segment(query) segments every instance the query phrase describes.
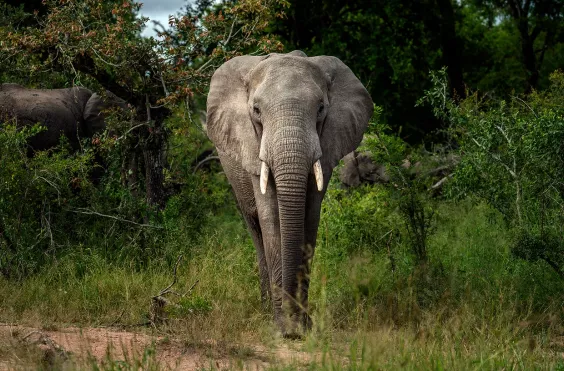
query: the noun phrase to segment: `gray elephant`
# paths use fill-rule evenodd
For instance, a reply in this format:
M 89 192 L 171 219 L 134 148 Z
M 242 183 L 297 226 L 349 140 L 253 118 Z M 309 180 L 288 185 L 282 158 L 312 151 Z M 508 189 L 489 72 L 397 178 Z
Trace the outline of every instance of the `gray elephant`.
M 386 171 L 386 167 L 383 165 L 375 163 L 372 159 L 372 154 L 368 151 L 359 153 L 354 151 L 343 157 L 343 166 L 339 172 L 339 179 L 345 187 L 357 187 L 364 183 L 368 184 L 385 183 L 389 182 L 389 176 Z
M 221 163 L 233 190 L 257 251 L 262 298 L 271 298 L 276 322 L 283 335 L 287 337 L 299 336 L 312 325 L 307 310 L 310 266 L 315 247 L 322 200 L 333 170 L 341 158 L 358 147 L 373 111 L 373 103 L 365 88 L 348 67 L 337 58 L 328 56 L 308 57 L 298 50 L 287 54 L 271 54 L 267 56 L 243 56 L 234 58 L 221 66 L 212 77 L 207 103 L 207 132 L 217 149 Z
M 54 147 L 59 144 L 61 135 L 66 136 L 74 150 L 78 150 L 80 146 L 80 138 L 89 137 L 105 129 L 103 110 L 116 105 L 123 109 L 128 108 L 125 102 L 108 92 L 111 97 L 107 104 L 100 95 L 85 88 L 79 87 L 60 89 L 29 89 L 17 84 L 1 84 L 0 89 L 0 123 L 13 119 L 18 127 L 28 126 L 39 123 L 45 126 L 47 130 L 39 133 L 29 140 L 29 146 L 34 150 L 44 150 Z

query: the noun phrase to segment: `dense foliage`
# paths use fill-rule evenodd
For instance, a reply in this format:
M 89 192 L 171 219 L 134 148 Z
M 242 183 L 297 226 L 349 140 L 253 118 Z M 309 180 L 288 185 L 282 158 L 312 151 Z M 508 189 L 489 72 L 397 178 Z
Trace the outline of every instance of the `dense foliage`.
M 325 54 L 339 56 L 366 83 L 375 103 L 384 108 L 384 118 L 394 131 L 411 143 L 418 143 L 426 137 L 436 138 L 436 129 L 445 127 L 424 107 L 415 107 L 415 103 L 431 85 L 428 72 L 446 66 L 451 88 L 456 91 L 457 97 L 464 97 L 467 88 L 502 97 L 548 87 L 548 77 L 555 69 L 564 66 L 564 4 L 557 0 L 535 0 L 479 1 L 475 0 L 371 1 L 298 0 L 289 2 L 288 17 L 276 21 L 273 31 L 281 36 L 287 49 L 299 48 L 313 55 Z
M 463 156 L 454 176 L 451 193 L 458 198 L 475 195 L 486 201 L 504 215 L 509 225 L 517 229 L 514 246 L 514 254 L 529 260 L 543 259 L 564 279 L 564 242 L 562 235 L 564 196 L 564 154 L 562 144 L 564 140 L 564 76 L 561 71 L 551 74 L 551 86 L 544 92 L 535 92 L 524 99 L 515 96 L 509 101 L 492 101 L 474 94 L 458 105 L 446 97 L 441 106 L 444 110 L 436 113 L 444 114 L 452 125 L 453 132 Z
M 138 16 L 140 4 L 131 0 L 50 0 L 21 2 L 0 0 L 0 82 L 14 82 L 36 88 L 85 86 L 101 93 L 105 88 L 128 102 L 130 111 L 107 112 L 107 131 L 81 142 L 81 150 L 73 152 L 63 137 L 58 147 L 33 153 L 25 141 L 43 128 L 17 129 L 13 121 L 0 124 L 0 321 L 21 322 L 29 316 L 49 323 L 108 324 L 118 322 L 134 326 L 150 318 L 147 309 L 150 298 L 169 284 L 172 266 L 178 290 L 191 294 L 175 297 L 159 330 L 172 335 L 189 328 L 187 344 L 217 338 L 239 341 L 233 333 L 272 341 L 270 319 L 260 300 L 255 252 L 213 148 L 204 133 L 206 92 L 211 74 L 225 61 L 239 54 L 301 49 L 312 55 L 337 55 L 360 77 L 375 101 L 375 112 L 359 150 L 369 154 L 376 163 L 385 166 L 388 182 L 347 189 L 333 176 L 323 204 L 311 282 L 311 313 L 315 324 L 310 340 L 328 351 L 331 341 L 347 341 L 351 365 L 374 369 L 407 367 L 446 368 L 528 368 L 547 361 L 547 368 L 561 368 L 564 290 L 564 72 L 564 8 L 557 0 L 294 1 L 272 0 L 194 1 L 157 28 L 158 38 L 141 38 L 140 33 L 148 21 Z M 364 333 L 383 331 L 406 348 L 378 351 L 368 361 L 356 355 L 360 343 L 343 335 L 344 331 Z

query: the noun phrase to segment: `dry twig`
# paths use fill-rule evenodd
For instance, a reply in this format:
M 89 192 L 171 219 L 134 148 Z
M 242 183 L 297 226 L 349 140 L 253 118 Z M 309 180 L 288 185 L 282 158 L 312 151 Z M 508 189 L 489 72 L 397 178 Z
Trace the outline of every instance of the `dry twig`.
M 149 312 L 149 324 L 155 327 L 157 324 L 161 323 L 166 320 L 165 306 L 169 305 L 169 300 L 165 299 L 165 295 L 169 294 L 173 294 L 178 296 L 183 297 L 192 292 L 193 289 L 199 281 L 197 279 L 187 292 L 183 294 L 179 294 L 173 291 L 172 288 L 177 282 L 178 278 L 177 273 L 178 266 L 184 255 L 180 255 L 177 260 L 174 269 L 173 277 L 173 281 L 165 288 L 160 291 L 158 295 L 152 297 L 151 304 Z
M 102 217 L 104 217 L 116 220 L 122 222 L 133 224 L 141 227 L 145 227 L 158 229 L 162 229 L 164 227 L 155 225 L 138 223 L 130 220 L 125 219 L 111 215 L 104 214 L 85 208 L 76 208 L 74 209 L 70 209 L 69 211 L 76 213 L 88 215 L 94 215 Z

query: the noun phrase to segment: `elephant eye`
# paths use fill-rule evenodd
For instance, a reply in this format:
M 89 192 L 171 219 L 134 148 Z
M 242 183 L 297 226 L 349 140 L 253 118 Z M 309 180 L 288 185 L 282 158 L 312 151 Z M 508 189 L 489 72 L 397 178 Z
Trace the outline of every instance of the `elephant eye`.
M 320 116 L 323 112 L 324 108 L 324 104 L 320 104 L 318 111 L 318 116 Z
M 259 107 L 255 104 L 253 107 L 253 111 L 256 116 L 260 116 L 260 112 L 261 114 Z

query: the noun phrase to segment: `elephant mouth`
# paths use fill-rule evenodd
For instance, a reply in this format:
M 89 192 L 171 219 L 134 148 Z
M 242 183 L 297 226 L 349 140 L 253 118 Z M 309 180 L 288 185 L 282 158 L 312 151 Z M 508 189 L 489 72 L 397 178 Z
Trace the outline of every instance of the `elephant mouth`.
M 262 194 L 265 194 L 267 189 L 270 170 L 267 164 L 263 161 L 261 161 L 260 180 L 260 189 Z M 323 191 L 323 175 L 321 163 L 319 159 L 313 164 L 312 171 L 314 174 L 316 181 L 317 188 L 319 192 Z

